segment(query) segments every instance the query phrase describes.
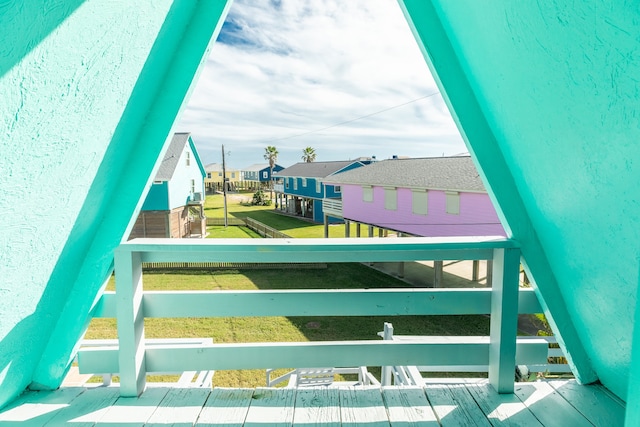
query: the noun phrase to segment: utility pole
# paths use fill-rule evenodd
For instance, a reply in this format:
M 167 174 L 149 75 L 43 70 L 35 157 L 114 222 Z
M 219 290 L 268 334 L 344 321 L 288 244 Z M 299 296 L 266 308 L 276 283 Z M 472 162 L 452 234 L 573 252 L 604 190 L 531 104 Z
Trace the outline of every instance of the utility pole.
M 225 229 L 228 225 L 227 212 L 227 184 L 225 158 L 225 154 L 224 145 L 222 145 L 222 162 L 223 188 L 224 210 L 224 223 Z

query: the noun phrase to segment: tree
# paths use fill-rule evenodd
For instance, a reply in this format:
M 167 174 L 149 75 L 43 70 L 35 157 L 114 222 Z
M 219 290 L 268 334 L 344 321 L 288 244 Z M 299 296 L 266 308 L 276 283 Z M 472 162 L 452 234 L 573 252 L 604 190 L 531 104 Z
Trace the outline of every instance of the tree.
M 316 157 L 316 153 L 314 148 L 310 147 L 306 147 L 306 148 L 302 150 L 303 152 L 301 159 L 305 162 L 309 163 L 315 161 Z
M 278 152 L 275 146 L 267 146 L 265 149 L 264 159 L 269 162 L 270 172 L 270 198 L 273 199 L 273 169 L 277 161 Z

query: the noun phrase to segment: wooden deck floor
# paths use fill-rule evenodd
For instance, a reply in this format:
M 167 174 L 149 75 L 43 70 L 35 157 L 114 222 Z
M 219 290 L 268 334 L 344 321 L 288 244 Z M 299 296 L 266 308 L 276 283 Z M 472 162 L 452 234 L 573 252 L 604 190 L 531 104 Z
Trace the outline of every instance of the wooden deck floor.
M 120 398 L 118 387 L 67 387 L 51 392 L 27 392 L 11 405 L 0 412 L 0 426 L 165 426 L 169 425 L 192 426 L 286 426 L 290 425 L 355 426 L 504 426 L 622 426 L 624 422 L 624 406 L 600 386 L 581 386 L 573 381 L 554 381 L 516 384 L 516 395 L 498 395 L 484 380 L 464 383 L 429 384 L 422 388 L 400 388 L 396 387 L 374 388 L 353 387 L 347 388 L 271 389 L 266 388 L 250 389 L 149 387 L 140 399 Z

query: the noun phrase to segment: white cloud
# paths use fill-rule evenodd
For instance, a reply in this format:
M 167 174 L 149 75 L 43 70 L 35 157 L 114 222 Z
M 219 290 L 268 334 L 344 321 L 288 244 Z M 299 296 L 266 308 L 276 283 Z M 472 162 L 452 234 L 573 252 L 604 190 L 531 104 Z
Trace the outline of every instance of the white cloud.
M 221 143 L 231 154 L 228 159 L 231 166 L 239 168 L 261 161 L 265 146 L 274 145 L 278 148 L 280 165 L 287 166 L 299 161 L 303 147 L 312 146 L 317 150 L 319 160 L 338 160 L 374 155 L 381 159 L 396 154 L 415 157 L 457 154 L 466 150 L 440 95 L 436 86 L 398 5 L 395 0 L 361 0 L 345 2 L 315 0 L 249 1 L 236 0 L 202 73 L 177 129 L 191 132 L 204 163 L 219 162 Z

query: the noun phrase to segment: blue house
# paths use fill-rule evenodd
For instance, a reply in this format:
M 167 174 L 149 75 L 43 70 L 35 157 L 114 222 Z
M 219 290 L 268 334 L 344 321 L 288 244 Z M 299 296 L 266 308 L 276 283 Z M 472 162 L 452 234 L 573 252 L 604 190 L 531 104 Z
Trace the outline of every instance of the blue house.
M 340 186 L 323 184 L 323 180 L 330 176 L 370 164 L 373 159 L 364 157 L 355 160 L 320 162 L 299 162 L 274 174 L 275 183 L 274 188 L 276 195 L 276 209 L 307 218 L 312 218 L 314 222 L 324 222 L 322 203 L 323 198 L 333 198 L 338 199 L 342 196 Z
M 141 237 L 158 237 L 179 238 L 196 236 L 204 237 L 206 233 L 206 219 L 203 212 L 204 196 L 204 182 L 205 172 L 193 141 L 189 133 L 175 133 L 169 145 L 140 211 L 132 230 L 129 239 Z
M 268 163 L 261 163 L 255 164 L 241 170 L 243 183 L 245 188 L 253 189 L 266 188 L 271 180 L 271 169 Z M 274 174 L 283 170 L 283 166 L 275 164 L 273 168 L 273 172 Z

